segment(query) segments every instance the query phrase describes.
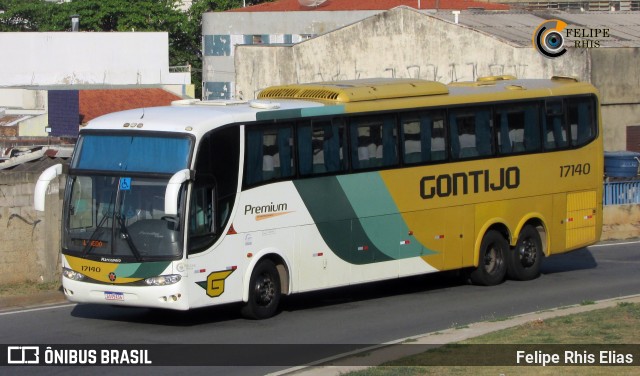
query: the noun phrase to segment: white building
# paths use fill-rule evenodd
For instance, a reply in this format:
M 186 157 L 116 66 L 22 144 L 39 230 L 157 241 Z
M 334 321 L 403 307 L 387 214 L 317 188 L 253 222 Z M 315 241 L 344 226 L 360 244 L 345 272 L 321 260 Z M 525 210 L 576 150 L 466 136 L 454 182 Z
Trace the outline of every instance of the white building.
M 15 32 L 0 33 L 0 51 L 6 52 L 0 60 L 0 129 L 0 135 L 4 138 L 16 136 L 46 137 L 49 124 L 49 99 L 52 92 L 59 93 L 86 89 L 135 88 L 161 87 L 181 97 L 194 97 L 189 68 L 176 73 L 169 66 L 169 37 L 167 32 L 52 32 L 39 33 Z

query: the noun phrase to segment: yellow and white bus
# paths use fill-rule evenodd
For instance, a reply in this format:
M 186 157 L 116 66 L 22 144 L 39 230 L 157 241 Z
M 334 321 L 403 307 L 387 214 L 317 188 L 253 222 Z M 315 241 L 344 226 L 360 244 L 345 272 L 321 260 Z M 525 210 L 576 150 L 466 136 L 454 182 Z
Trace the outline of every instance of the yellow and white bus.
M 62 253 L 64 293 L 70 301 L 186 310 L 191 308 L 242 301 L 244 315 L 253 319 L 275 315 L 282 295 L 454 269 L 468 270 L 471 282 L 492 286 L 508 278 L 527 280 L 539 276 L 541 258 L 587 246 L 599 240 L 602 222 L 603 151 L 597 90 L 589 84 L 563 77 L 541 80 L 519 80 L 507 75 L 448 85 L 415 79 L 376 79 L 292 85 L 267 88 L 253 102 L 181 100 L 170 106 L 123 111 L 98 118 L 82 129 L 69 169 L 64 199 Z M 56 165 L 43 173 L 35 191 L 35 209 L 43 210 L 47 183 L 63 171 Z

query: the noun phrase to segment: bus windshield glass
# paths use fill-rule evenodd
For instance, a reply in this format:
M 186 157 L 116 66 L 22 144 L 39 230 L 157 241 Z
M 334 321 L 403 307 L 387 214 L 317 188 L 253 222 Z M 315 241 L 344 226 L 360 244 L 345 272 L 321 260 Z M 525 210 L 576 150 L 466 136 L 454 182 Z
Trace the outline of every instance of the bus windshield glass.
M 164 210 L 166 189 L 170 177 L 176 172 L 189 167 L 192 140 L 187 137 L 174 137 L 156 134 L 148 135 L 137 133 L 115 134 L 93 133 L 81 135 L 71 166 L 67 188 L 68 192 L 64 221 L 63 252 L 83 257 L 96 258 L 108 258 L 137 261 L 142 261 L 179 258 L 182 253 L 181 228 L 181 216 L 167 216 Z
M 70 192 L 66 216 L 64 236 L 64 252 L 84 257 L 142 261 L 179 258 L 181 254 L 181 244 L 179 216 L 166 216 L 164 212 L 164 197 L 168 179 L 158 179 L 104 176 L 72 176 L 68 186 Z
M 72 169 L 111 171 L 120 171 L 150 173 L 161 173 L 172 174 L 182 169 L 188 168 L 191 140 L 187 138 L 133 135 L 115 135 L 85 134 L 79 139 L 77 152 L 71 165 Z

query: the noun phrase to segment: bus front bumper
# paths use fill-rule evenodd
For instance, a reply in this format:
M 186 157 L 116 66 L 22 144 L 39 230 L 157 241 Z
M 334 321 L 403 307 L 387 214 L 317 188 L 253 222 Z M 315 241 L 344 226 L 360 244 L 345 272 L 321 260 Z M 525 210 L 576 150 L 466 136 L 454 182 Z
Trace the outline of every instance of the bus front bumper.
M 177 310 L 189 310 L 188 300 L 185 292 L 184 279 L 172 285 L 160 286 L 138 286 L 108 285 L 72 280 L 63 276 L 62 281 L 63 288 L 66 298 L 70 301 L 80 303 L 106 304 L 123 306 L 157 308 Z

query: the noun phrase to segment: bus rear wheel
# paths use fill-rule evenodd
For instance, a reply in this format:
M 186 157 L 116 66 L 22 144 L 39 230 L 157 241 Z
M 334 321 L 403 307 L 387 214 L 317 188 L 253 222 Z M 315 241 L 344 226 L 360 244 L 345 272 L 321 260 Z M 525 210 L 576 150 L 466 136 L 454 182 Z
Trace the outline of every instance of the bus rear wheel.
M 249 296 L 248 301 L 241 310 L 243 316 L 250 319 L 265 319 L 274 315 L 277 311 L 281 295 L 280 276 L 274 263 L 270 260 L 262 260 L 257 265 L 251 274 L 249 286 Z
M 471 280 L 474 284 L 487 286 L 496 285 L 503 282 L 507 271 L 506 260 L 506 256 L 509 250 L 509 244 L 503 235 L 499 232 L 495 230 L 490 230 L 484 236 L 481 245 L 480 250 L 478 267 L 471 272 L 469 276 Z
M 542 244 L 539 233 L 535 227 L 527 225 L 521 230 L 515 249 L 508 255 L 508 265 L 507 272 L 509 277 L 513 279 L 522 281 L 534 279 L 538 277 L 540 273 L 540 267 L 542 255 Z

